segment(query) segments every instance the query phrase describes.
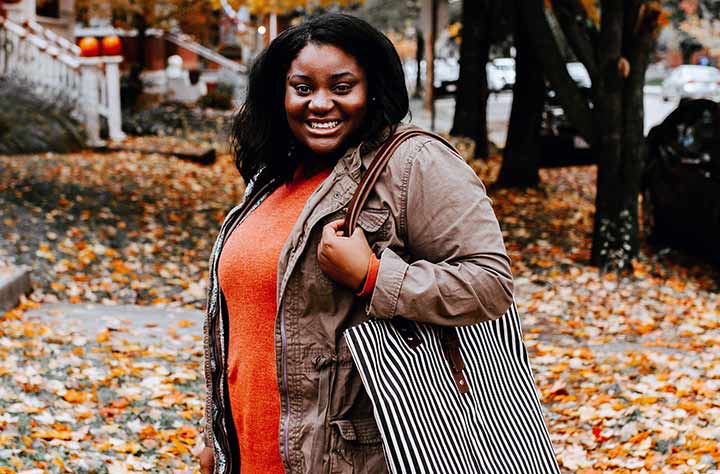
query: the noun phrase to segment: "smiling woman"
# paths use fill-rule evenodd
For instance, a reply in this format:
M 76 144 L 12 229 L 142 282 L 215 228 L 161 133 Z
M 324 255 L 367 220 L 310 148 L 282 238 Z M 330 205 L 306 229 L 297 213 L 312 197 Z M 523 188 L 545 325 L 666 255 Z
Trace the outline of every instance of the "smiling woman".
M 382 441 L 370 400 L 343 335 L 346 330 L 374 318 L 390 319 L 397 316 L 451 327 L 499 318 L 512 303 L 512 278 L 499 227 L 482 183 L 463 159 L 435 138 L 418 133 L 395 148 L 357 214 L 357 228 L 348 236 L 340 228 L 354 194 L 374 157 L 388 138 L 410 126 L 401 123 L 410 107 L 400 58 L 388 38 L 364 21 L 342 14 L 326 14 L 284 31 L 258 58 L 250 73 L 246 100 L 233 121 L 233 150 L 238 168 L 247 185 L 244 201 L 226 216 L 211 255 L 208 308 L 205 326 L 206 446 L 200 454 L 202 473 L 231 474 L 388 473 Z

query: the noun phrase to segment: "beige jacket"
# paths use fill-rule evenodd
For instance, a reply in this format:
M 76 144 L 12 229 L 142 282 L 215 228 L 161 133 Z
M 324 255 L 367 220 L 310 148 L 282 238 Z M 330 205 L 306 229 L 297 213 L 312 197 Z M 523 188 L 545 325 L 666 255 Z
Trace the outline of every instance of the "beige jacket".
M 360 299 L 350 290 L 329 279 L 320 269 L 316 255 L 323 225 L 341 217 L 374 153 L 360 154 L 362 148 L 351 150 L 338 161 L 331 174 L 309 198 L 280 254 L 277 273 L 277 312 L 275 329 L 278 387 L 281 401 L 280 440 L 281 455 L 288 473 L 387 473 L 381 442 L 370 403 L 343 337 L 344 330 L 372 318 L 389 318 L 400 316 L 416 321 L 447 325 L 466 325 L 498 318 L 511 306 L 513 288 L 510 263 L 504 248 L 501 232 L 483 184 L 463 159 L 433 138 L 421 136 L 409 139 L 398 148 L 380 177 L 358 221 L 380 263 L 375 289 L 370 298 Z M 243 350 L 227 347 L 227 313 L 217 277 L 217 261 L 227 236 L 277 185 L 271 184 L 259 191 L 249 185 L 245 201 L 227 215 L 211 257 L 208 311 L 205 328 L 207 400 L 205 441 L 215 449 L 215 473 L 239 472 L 240 461 L 227 398 L 225 370 L 228 350 Z

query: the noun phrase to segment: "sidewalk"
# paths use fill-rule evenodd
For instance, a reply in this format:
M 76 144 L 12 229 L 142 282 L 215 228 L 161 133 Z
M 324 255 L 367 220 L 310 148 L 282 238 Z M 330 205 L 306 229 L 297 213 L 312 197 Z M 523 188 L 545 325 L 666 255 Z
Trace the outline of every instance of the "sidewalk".
M 503 148 L 505 144 L 512 100 L 512 93 L 503 92 L 499 94 L 491 94 L 488 103 L 488 130 L 489 138 L 498 148 Z M 448 133 L 452 127 L 454 116 L 455 101 L 454 97 L 444 97 L 436 100 L 436 115 L 434 131 L 441 133 Z M 411 98 L 410 107 L 412 118 L 411 122 L 423 128 L 431 130 L 431 113 L 424 110 L 422 99 Z
M 30 307 L 23 313 L 11 310 L 2 321 L 0 349 L 0 472 L 107 472 L 114 473 L 167 472 L 193 472 L 197 462 L 191 452 L 198 441 L 204 405 L 202 311 L 151 307 L 59 303 Z M 41 470 L 33 460 L 61 468 L 56 471 Z

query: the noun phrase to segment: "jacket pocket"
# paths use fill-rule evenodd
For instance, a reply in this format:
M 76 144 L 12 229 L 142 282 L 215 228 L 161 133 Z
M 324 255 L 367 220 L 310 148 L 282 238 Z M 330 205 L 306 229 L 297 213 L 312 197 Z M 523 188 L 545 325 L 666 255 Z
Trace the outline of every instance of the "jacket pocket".
M 391 211 L 387 208 L 382 208 L 378 209 L 374 208 L 367 208 L 362 210 L 358 217 L 358 224 L 365 232 L 374 233 L 379 231 L 388 218 Z
M 337 420 L 331 421 L 333 445 L 330 455 L 331 464 L 330 469 L 330 474 L 382 474 L 388 472 L 383 451 L 381 435 L 373 418 L 345 420 Z
M 379 255 L 386 246 L 391 235 L 390 214 L 390 209 L 386 208 L 366 208 L 359 214 L 357 225 L 363 229 L 367 240 L 376 255 Z

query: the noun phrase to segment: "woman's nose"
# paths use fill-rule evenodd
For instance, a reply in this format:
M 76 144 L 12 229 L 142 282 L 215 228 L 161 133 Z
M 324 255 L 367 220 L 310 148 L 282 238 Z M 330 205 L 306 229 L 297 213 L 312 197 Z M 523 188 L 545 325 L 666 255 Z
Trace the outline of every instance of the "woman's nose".
M 320 91 L 318 91 L 311 99 L 309 106 L 309 110 L 316 112 L 327 112 L 333 108 L 333 103 L 331 99 L 327 93 Z

